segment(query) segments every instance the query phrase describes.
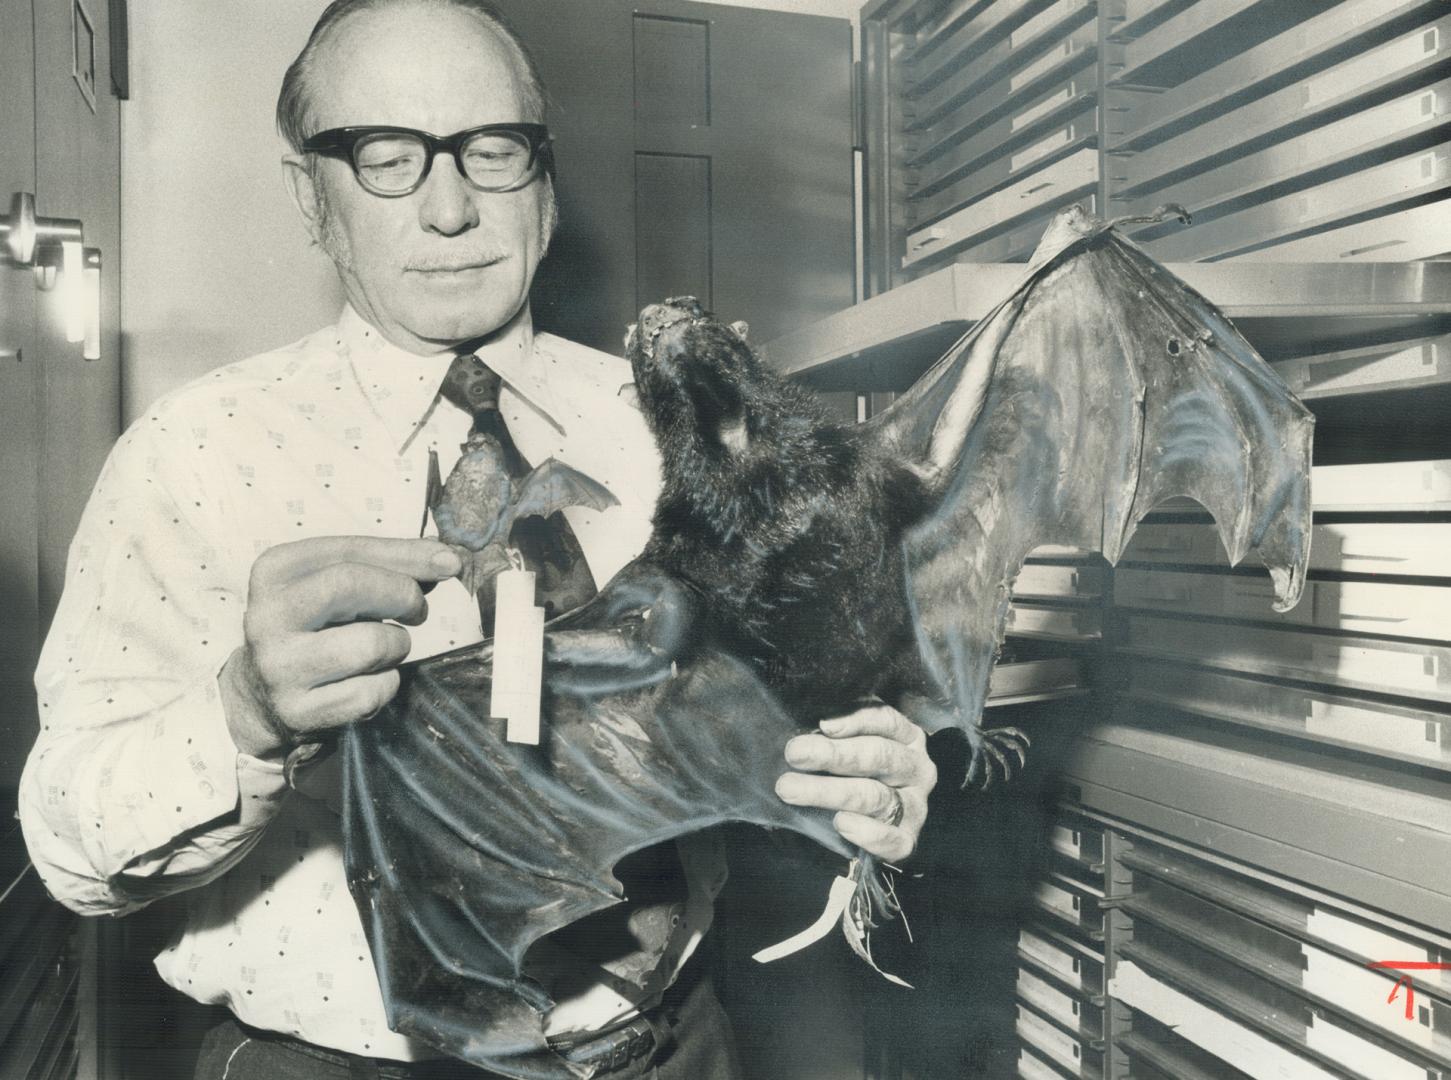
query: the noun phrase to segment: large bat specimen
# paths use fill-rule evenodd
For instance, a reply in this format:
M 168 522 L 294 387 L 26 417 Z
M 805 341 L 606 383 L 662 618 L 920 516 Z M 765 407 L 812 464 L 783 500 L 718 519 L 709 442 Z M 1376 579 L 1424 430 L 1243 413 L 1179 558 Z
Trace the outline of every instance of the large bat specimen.
M 809 394 L 767 371 L 734 328 L 715 321 L 688 297 L 647 308 L 627 341 L 641 406 L 663 452 L 663 483 L 648 547 L 591 601 L 546 628 L 545 739 L 539 747 L 510 744 L 488 712 L 491 648 L 486 642 L 411 665 L 388 713 L 344 735 L 346 861 L 394 1028 L 466 1060 L 517 1077 L 561 1075 L 541 1031 L 549 995 L 520 971 L 525 952 L 540 938 L 625 899 L 612 870 L 626 854 L 730 820 L 792 829 L 849 856 L 826 812 L 788 806 L 774 795 L 785 741 L 816 720 L 877 694 L 931 731 L 955 727 L 971 742 L 973 776 L 1007 773 L 1026 745 L 1018 731 L 978 726 L 1015 579 L 1029 551 L 1045 543 L 1097 550 L 1116 562 L 1141 516 L 1170 496 L 1190 495 L 1213 514 L 1232 562 L 1254 550 L 1272 574 L 1279 611 L 1298 601 L 1309 551 L 1311 416 L 1214 306 L 1104 224 L 1075 209 L 1055 220 L 1018 287 L 885 413 L 858 427 L 829 422 Z M 882 905 L 869 858 L 860 868 L 859 918 Z

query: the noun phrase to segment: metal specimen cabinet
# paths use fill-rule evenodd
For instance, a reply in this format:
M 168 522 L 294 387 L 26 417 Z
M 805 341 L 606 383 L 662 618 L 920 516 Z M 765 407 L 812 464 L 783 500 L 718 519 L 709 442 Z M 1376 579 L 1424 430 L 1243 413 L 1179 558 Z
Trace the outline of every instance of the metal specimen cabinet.
M 1257 0 L 876 0 L 862 9 L 861 134 L 866 209 L 861 303 L 767 344 L 772 364 L 869 415 L 914 379 L 1010 289 L 1052 213 L 1074 202 L 1109 218 L 1182 203 L 1195 224 L 1127 224 L 1127 235 L 1224 310 L 1317 417 L 1311 570 L 1302 602 L 1276 615 L 1262 566 L 1229 567 L 1214 527 L 1195 503 L 1164 503 L 1144 522 L 1116 568 L 1074 551 L 1036 551 L 1015 585 L 1014 620 L 989 703 L 1080 694 L 1079 721 L 1054 772 L 1041 853 L 1016 920 L 1014 1006 L 1017 1075 L 1034 1078 L 1451 1077 L 1451 260 L 1451 9 L 1436 3 L 1361 0 L 1290 4 Z M 889 1049 L 866 1070 L 882 1077 L 935 1076 L 894 1063 Z

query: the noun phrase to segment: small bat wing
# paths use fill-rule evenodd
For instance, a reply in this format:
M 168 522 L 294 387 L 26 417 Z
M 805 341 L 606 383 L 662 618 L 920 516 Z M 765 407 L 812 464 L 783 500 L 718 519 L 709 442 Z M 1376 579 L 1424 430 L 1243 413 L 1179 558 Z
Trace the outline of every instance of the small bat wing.
M 1160 501 L 1187 495 L 1212 513 L 1233 564 L 1254 551 L 1270 570 L 1279 611 L 1295 605 L 1304 585 L 1310 537 L 1310 457 L 1313 417 L 1213 305 L 1106 225 L 1078 212 L 1059 216 L 1018 287 L 877 422 L 875 434 L 918 463 L 937 494 L 933 510 L 905 536 L 908 595 L 914 609 L 917 646 L 950 723 L 974 734 L 997 647 L 1003 638 L 1012 584 L 1030 550 L 1049 543 L 1099 551 L 1116 563 L 1140 519 Z
M 601 484 L 566 464 L 551 458 L 546 460 L 520 480 L 513 510 L 514 519 L 535 515 L 547 518 L 554 513 L 572 506 L 584 506 L 597 511 L 620 505 L 614 495 Z
M 426 484 L 424 508 L 420 528 L 420 538 L 426 533 L 429 514 L 436 511 L 443 497 L 444 487 L 441 475 L 439 462 L 436 450 L 430 449 L 428 457 L 428 470 Z

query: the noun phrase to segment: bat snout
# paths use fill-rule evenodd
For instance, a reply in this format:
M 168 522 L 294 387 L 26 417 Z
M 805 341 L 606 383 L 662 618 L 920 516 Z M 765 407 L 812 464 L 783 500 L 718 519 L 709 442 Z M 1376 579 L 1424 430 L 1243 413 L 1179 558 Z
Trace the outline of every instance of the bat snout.
M 677 297 L 668 299 L 662 303 L 649 305 L 641 311 L 638 322 L 633 325 L 626 339 L 626 346 L 632 356 L 641 355 L 652 362 L 661 359 L 659 347 L 662 336 L 675 327 L 689 324 L 706 316 L 704 310 L 695 297 Z

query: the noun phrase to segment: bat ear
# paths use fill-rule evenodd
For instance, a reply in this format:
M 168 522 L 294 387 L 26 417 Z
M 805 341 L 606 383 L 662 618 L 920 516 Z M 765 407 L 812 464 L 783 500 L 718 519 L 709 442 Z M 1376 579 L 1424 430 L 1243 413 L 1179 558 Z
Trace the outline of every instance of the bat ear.
M 742 341 L 748 341 L 749 327 L 749 323 L 739 320 L 729 324 L 730 329 L 740 337 Z

